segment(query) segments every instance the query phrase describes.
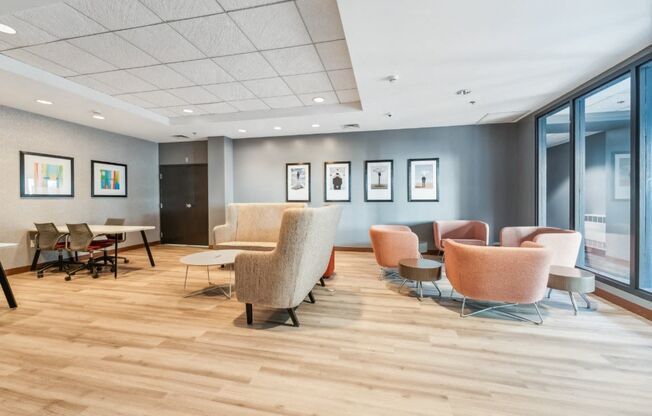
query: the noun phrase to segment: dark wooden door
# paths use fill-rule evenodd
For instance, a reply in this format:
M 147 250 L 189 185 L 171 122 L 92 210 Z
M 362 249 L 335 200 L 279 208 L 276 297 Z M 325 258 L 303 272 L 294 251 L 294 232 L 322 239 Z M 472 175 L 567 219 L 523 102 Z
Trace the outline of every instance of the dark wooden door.
M 162 233 L 161 240 L 163 244 L 208 245 L 208 182 L 207 165 L 168 165 L 160 166 L 161 231 Z

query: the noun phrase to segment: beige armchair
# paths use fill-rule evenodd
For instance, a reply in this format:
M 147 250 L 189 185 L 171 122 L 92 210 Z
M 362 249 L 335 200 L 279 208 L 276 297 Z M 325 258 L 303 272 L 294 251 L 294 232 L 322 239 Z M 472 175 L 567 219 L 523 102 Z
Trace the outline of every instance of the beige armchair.
M 235 261 L 235 285 L 237 300 L 246 304 L 247 323 L 251 325 L 253 321 L 253 305 L 287 310 L 295 327 L 300 325 L 294 310 L 308 296 L 313 304 L 312 289 L 322 276 L 329 262 L 341 213 L 341 206 L 329 206 L 320 208 L 289 209 L 283 214 L 278 243 L 273 252 L 245 252 L 238 255 Z

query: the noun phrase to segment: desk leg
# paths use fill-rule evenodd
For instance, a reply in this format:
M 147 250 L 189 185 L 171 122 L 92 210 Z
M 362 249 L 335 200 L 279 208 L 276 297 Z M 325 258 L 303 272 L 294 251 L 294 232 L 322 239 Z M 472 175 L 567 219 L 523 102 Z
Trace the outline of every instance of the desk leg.
M 113 264 L 114 272 L 114 279 L 117 279 L 118 265 L 118 240 L 116 237 L 115 241 L 114 254 L 114 266 Z
M 155 267 L 155 263 L 148 242 L 145 231 L 143 230 L 140 231 L 143 242 L 149 258 L 150 263 L 152 267 Z
M 37 270 L 36 269 L 37 267 L 40 254 L 40 249 L 36 249 L 35 252 L 30 270 L 31 271 Z
M 0 285 L 1 285 L 9 306 L 12 309 L 17 307 L 17 304 L 9 283 L 7 276 L 3 267 L 0 262 Z

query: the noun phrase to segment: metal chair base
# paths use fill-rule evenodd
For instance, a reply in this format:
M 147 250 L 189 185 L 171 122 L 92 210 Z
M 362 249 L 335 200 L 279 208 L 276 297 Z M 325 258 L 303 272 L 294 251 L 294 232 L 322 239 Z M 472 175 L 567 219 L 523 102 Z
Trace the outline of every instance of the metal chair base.
M 511 307 L 521 305 L 517 303 L 503 304 L 491 306 L 488 306 L 480 304 L 476 304 L 477 306 L 482 308 L 482 309 L 466 314 L 464 313 L 466 308 L 467 298 L 463 296 L 461 309 L 460 313 L 460 317 L 464 318 L 476 315 L 485 312 L 491 311 L 495 311 L 521 321 L 532 323 L 536 325 L 543 325 L 543 318 L 538 307 L 537 303 L 532 303 L 537 313 L 539 320 L 537 321 L 533 320 L 517 314 L 507 311 L 503 310 L 503 308 Z

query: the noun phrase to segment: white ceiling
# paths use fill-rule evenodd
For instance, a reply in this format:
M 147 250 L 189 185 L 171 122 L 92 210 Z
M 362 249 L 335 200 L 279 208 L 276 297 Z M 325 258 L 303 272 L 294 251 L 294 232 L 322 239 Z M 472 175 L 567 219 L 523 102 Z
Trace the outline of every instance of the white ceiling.
M 222 135 L 238 138 L 341 131 L 344 124 L 359 123 L 362 130 L 390 129 L 514 121 L 652 43 L 652 0 L 590 0 L 530 2 L 519 0 L 413 0 L 408 3 L 389 0 L 228 0 L 73 0 L 61 1 L 30 0 L 42 7 L 18 11 L 16 2 L 0 3 L 0 21 L 17 29 L 17 35 L 0 35 L 0 80 L 3 86 L 2 104 L 156 141 L 170 141 L 173 134 L 185 134 L 192 138 Z M 92 111 L 101 111 L 107 118 L 101 122 L 90 118 Z M 38 98 L 54 101 L 53 107 L 35 104 Z M 456 96 L 455 91 L 464 88 L 473 90 L 469 96 Z M 399 82 L 389 83 L 386 79 L 390 74 L 400 74 Z M 317 95 L 326 100 L 317 106 L 312 100 Z M 188 116 L 183 109 L 195 111 Z

